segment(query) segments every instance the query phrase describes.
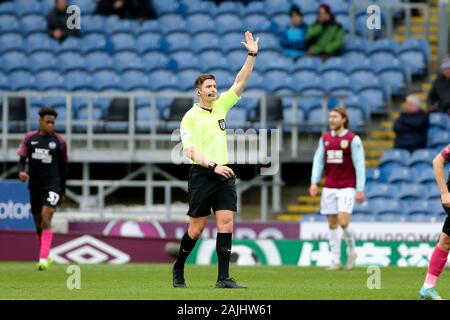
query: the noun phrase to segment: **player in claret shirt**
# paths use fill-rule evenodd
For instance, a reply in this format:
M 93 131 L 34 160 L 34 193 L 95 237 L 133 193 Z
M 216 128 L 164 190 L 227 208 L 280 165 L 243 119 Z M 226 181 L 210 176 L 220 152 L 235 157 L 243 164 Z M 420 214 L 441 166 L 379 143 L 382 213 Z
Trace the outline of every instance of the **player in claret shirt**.
M 19 179 L 22 181 L 28 181 L 29 185 L 31 209 L 35 223 L 36 231 L 36 237 L 40 251 L 39 261 L 37 265 L 37 270 L 46 270 L 52 262 L 49 255 L 53 234 L 52 235 L 51 224 L 52 218 L 57 206 L 62 202 L 65 192 L 65 183 L 66 179 L 65 174 L 67 162 L 68 161 L 66 143 L 62 137 L 54 131 L 57 112 L 50 108 L 42 108 L 39 112 L 40 119 L 39 122 L 40 126 L 39 130 L 28 132 L 21 143 L 18 153 L 20 157 L 19 164 Z M 26 169 L 28 164 L 28 173 Z
M 443 300 L 435 290 L 435 286 L 440 275 L 447 261 L 448 254 L 450 250 L 450 218 L 447 217 L 445 221 L 439 241 L 434 250 L 431 257 L 427 274 L 423 285 L 419 292 L 420 297 L 427 300 Z M 445 163 L 450 161 L 450 145 L 448 145 L 437 155 L 433 161 L 434 174 L 441 193 L 441 203 L 448 216 L 450 214 L 450 195 L 449 191 L 450 187 L 450 178 L 446 183 L 445 178 Z
M 325 168 L 325 185 L 323 189 L 321 200 L 321 214 L 327 215 L 330 232 L 329 238 L 332 257 L 332 263 L 329 270 L 338 270 L 342 268 L 341 261 L 339 226 L 343 228 L 343 236 L 347 244 L 347 270 L 354 267 L 356 258 L 354 234 L 349 225 L 351 215 L 355 200 L 361 203 L 365 201 L 364 189 L 365 181 L 365 159 L 363 146 L 360 137 L 348 130 L 349 124 L 349 117 L 344 107 L 336 107 L 329 113 L 329 121 L 330 131 L 323 133 L 314 157 L 310 190 L 310 195 L 314 197 L 318 192 L 318 184 L 321 180 L 322 172 Z

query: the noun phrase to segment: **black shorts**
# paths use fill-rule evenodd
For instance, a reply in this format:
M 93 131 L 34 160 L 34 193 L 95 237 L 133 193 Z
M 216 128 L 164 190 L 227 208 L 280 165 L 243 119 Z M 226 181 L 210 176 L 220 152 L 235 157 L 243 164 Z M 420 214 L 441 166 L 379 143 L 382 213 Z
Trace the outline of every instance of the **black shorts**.
M 41 213 L 43 206 L 47 206 L 52 208 L 56 208 L 58 204 L 60 197 L 60 190 L 51 191 L 53 190 L 38 190 L 30 189 L 30 198 L 31 210 L 33 215 L 37 215 Z
M 187 214 L 192 217 L 205 217 L 218 210 L 224 210 L 237 211 L 237 197 L 235 185 L 235 177 L 227 179 L 224 177 L 215 173 L 208 169 L 197 165 L 192 165 L 190 170 L 188 183 L 189 205 L 189 210 Z

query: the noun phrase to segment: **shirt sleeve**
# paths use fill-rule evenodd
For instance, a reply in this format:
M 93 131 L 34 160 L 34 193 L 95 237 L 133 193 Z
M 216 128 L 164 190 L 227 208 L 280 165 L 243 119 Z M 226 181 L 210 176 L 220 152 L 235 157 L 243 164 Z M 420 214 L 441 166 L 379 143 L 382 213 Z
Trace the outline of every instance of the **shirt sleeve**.
M 364 190 L 366 177 L 365 170 L 365 158 L 364 149 L 360 137 L 356 136 L 352 141 L 351 145 L 352 157 L 353 164 L 355 168 L 356 172 L 356 192 L 363 192 Z
M 450 144 L 446 146 L 441 152 L 441 154 L 444 158 L 446 162 L 450 162 Z
M 183 118 L 180 125 L 180 135 L 182 140 L 183 148 L 184 149 L 186 149 L 194 146 L 192 138 L 193 134 L 194 123 L 188 113 Z
M 28 133 L 21 142 L 18 151 L 18 155 L 21 157 L 28 157 L 28 145 L 29 137 Z
M 324 166 L 324 161 L 325 151 L 322 138 L 320 138 L 317 150 L 316 151 L 314 157 L 312 170 L 311 183 L 313 184 L 317 184 L 320 182 Z
M 229 111 L 240 99 L 240 97 L 235 93 L 233 89 L 230 88 L 229 90 L 225 92 L 220 95 L 219 99 L 214 102 L 214 106 L 217 107 L 217 106 L 222 109 L 225 113 Z

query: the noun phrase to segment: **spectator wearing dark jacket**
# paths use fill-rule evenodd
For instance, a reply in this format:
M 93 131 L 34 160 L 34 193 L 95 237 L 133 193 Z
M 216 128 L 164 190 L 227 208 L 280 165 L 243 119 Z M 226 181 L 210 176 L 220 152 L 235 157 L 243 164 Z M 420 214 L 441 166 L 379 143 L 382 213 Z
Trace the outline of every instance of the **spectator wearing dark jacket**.
M 301 57 L 305 54 L 306 48 L 306 36 L 308 28 L 306 24 L 303 22 L 303 18 L 302 13 L 299 7 L 293 4 L 290 11 L 291 23 L 286 28 L 283 32 L 281 36 L 281 44 L 284 49 L 284 54 L 290 57 L 297 58 Z
M 443 112 L 450 114 L 450 56 L 443 59 L 440 67 L 441 73 L 438 78 L 434 81 L 431 89 L 428 95 L 428 103 L 429 111 L 432 112 L 436 111 Z
M 97 0 L 97 6 L 95 12 L 96 14 L 109 15 L 117 15 L 121 18 L 128 19 L 152 19 L 156 18 L 156 14 L 153 7 L 152 1 L 148 0 Z
M 419 98 L 414 95 L 407 96 L 405 110 L 401 112 L 400 117 L 394 122 L 394 132 L 396 133 L 395 148 L 405 149 L 413 153 L 416 149 L 426 148 L 427 142 L 427 133 L 429 126 L 429 120 L 428 115 L 425 111 L 421 109 L 421 102 Z
M 318 9 L 318 16 L 316 21 L 309 29 L 307 34 L 308 54 L 319 56 L 323 59 L 326 59 L 332 56 L 339 55 L 344 45 L 345 32 L 341 25 L 335 20 L 335 17 L 331 11 L 331 7 L 327 4 L 321 4 Z
M 55 39 L 61 42 L 69 36 L 79 36 L 79 30 L 77 29 L 70 30 L 67 26 L 67 22 L 70 16 L 71 15 L 66 12 L 68 5 L 66 0 L 55 0 L 55 7 L 48 13 L 47 18 L 47 27 L 49 35 Z

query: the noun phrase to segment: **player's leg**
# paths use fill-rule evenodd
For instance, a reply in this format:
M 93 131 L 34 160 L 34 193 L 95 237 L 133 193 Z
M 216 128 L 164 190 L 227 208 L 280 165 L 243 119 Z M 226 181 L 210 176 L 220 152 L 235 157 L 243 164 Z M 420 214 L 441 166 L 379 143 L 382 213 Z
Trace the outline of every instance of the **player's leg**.
M 234 224 L 234 212 L 229 210 L 217 210 L 215 212 L 217 228 L 216 251 L 218 259 L 218 276 L 216 284 L 216 288 L 247 288 L 247 286 L 241 285 L 237 283 L 234 279 L 230 278 L 229 273 L 229 267 L 231 255 L 232 241 L 232 235 Z
M 53 191 L 48 191 L 43 194 L 43 204 L 41 212 L 41 226 L 42 230 L 41 243 L 39 263 L 37 267 L 40 270 L 44 270 L 48 268 L 52 261 L 49 257 L 49 255 L 53 237 L 52 226 L 52 219 L 56 209 L 60 197 L 58 193 Z
M 442 299 L 435 289 L 436 284 L 441 273 L 446 264 L 448 256 L 450 249 L 450 219 L 448 216 L 445 221 L 444 226 L 437 245 L 435 246 L 434 250 L 430 259 L 429 266 L 424 283 L 422 287 L 419 292 L 419 294 L 423 299 L 430 300 L 438 300 Z
M 36 239 L 38 246 L 39 251 L 41 247 L 42 227 L 41 228 L 42 221 L 41 217 L 42 205 L 42 201 L 41 203 L 42 197 L 35 191 L 30 191 L 30 199 L 31 211 L 33 216 L 36 232 Z
M 323 188 L 321 200 L 321 207 L 320 211 L 322 215 L 327 215 L 328 224 L 329 228 L 329 241 L 331 256 L 331 266 L 327 269 L 332 270 L 337 270 L 341 269 L 341 249 L 339 231 L 339 225 L 337 215 L 338 210 L 337 199 L 337 189 L 327 188 Z
M 350 219 L 352 211 L 354 206 L 356 193 L 355 189 L 351 188 L 346 188 L 339 191 L 338 198 L 338 216 L 339 224 L 343 231 L 343 239 L 345 240 L 347 247 L 347 262 L 346 267 L 349 271 L 354 268 L 356 259 L 357 257 L 355 249 L 355 236 L 353 231 L 350 225 Z

